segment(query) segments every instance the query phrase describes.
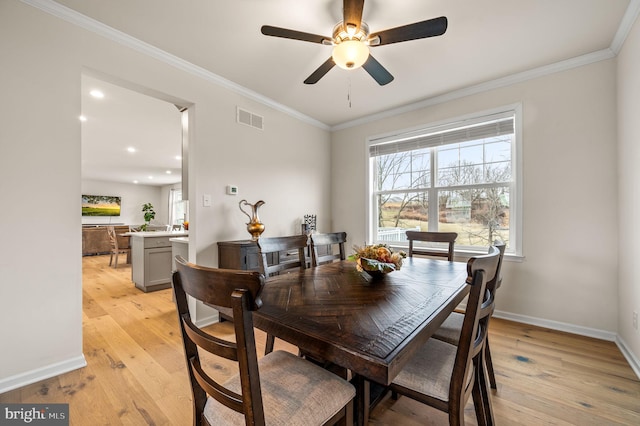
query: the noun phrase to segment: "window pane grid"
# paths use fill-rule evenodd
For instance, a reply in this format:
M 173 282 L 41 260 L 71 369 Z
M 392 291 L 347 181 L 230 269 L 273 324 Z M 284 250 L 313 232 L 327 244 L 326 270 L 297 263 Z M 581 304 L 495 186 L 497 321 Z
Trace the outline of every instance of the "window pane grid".
M 418 149 L 410 150 L 407 141 L 399 142 L 402 149 L 393 150 L 394 144 L 387 142 L 380 151 L 374 144 L 370 149 L 372 159 L 374 186 L 373 193 L 378 217 L 374 219 L 375 239 L 380 242 L 399 243 L 406 241 L 406 230 L 458 232 L 457 248 L 488 246 L 497 238 L 506 242 L 508 247 L 513 225 L 510 210 L 510 193 L 516 186 L 512 179 L 512 165 L 514 141 L 513 127 L 514 117 L 509 117 L 496 135 L 485 134 L 495 123 L 486 126 L 479 124 L 484 131 L 476 134 L 482 138 L 471 139 L 474 135 L 472 130 L 453 131 L 442 137 L 449 144 L 425 147 L 414 144 Z M 464 136 L 463 140 L 456 140 L 455 134 Z

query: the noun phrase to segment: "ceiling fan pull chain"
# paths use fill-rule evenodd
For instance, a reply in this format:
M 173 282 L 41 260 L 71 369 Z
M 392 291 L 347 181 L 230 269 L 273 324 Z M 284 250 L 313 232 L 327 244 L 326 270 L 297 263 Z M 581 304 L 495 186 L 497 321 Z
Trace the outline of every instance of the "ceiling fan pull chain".
M 352 79 L 348 78 L 348 88 L 347 99 L 349 108 L 353 107 L 352 106 L 351 99 L 351 80 Z

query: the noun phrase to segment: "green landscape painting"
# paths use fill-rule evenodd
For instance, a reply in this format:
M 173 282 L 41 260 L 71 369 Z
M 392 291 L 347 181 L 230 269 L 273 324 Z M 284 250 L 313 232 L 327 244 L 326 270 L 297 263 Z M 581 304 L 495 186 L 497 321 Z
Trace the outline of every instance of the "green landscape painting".
M 82 195 L 82 216 L 120 216 L 121 206 L 121 197 L 115 196 L 106 196 Z

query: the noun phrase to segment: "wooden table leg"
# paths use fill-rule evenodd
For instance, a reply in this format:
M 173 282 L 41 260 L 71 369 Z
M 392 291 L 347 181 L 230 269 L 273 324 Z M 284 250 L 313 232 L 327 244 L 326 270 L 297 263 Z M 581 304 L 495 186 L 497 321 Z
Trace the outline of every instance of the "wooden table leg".
M 355 422 L 357 426 L 364 426 L 368 424 L 369 420 L 370 396 L 370 382 L 363 377 L 358 375 L 355 375 L 354 380 L 356 389 L 355 406 L 356 417 Z

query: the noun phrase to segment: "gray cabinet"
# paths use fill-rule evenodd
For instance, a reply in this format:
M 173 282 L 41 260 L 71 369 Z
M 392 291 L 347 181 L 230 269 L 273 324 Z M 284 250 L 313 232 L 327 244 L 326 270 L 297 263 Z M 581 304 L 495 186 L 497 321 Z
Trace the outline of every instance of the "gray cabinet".
M 164 289 L 171 287 L 172 262 L 172 244 L 170 239 L 181 235 L 174 233 L 167 233 L 142 232 L 132 234 L 131 239 L 132 271 L 132 279 L 136 287 L 146 292 Z

